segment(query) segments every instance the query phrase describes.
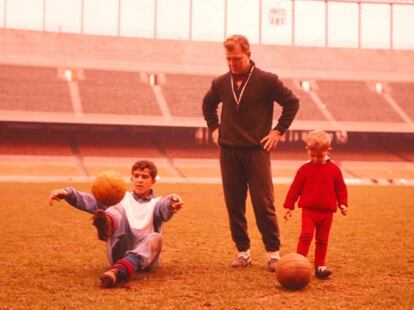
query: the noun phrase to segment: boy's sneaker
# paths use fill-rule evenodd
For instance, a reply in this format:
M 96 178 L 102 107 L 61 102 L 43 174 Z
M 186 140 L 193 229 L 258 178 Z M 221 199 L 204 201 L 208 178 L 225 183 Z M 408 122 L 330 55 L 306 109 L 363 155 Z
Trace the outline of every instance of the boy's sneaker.
M 332 273 L 333 272 L 329 269 L 323 266 L 320 266 L 315 268 L 315 275 L 320 279 L 325 279 L 329 277 Z
M 268 268 L 270 272 L 274 272 L 276 271 L 276 267 L 279 260 L 279 258 L 270 258 L 268 261 Z
M 114 287 L 117 282 L 118 282 L 119 274 L 119 270 L 115 268 L 112 268 L 107 271 L 108 272 L 103 273 L 101 277 L 100 276 L 101 284 L 102 288 L 109 288 Z
M 251 261 L 251 256 L 241 255 L 239 255 L 236 259 L 235 258 L 231 264 L 231 266 L 237 268 L 241 268 L 246 267 L 250 265 L 252 260 Z
M 112 228 L 110 220 L 108 215 L 102 210 L 97 210 L 94 215 L 93 218 L 93 225 L 97 228 L 98 234 L 98 238 L 103 241 L 107 241 L 107 240 L 112 234 Z

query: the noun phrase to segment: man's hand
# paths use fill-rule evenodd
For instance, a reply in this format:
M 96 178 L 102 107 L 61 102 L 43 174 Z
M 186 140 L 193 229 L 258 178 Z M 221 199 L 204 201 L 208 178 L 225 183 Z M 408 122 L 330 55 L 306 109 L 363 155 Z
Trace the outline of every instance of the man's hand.
M 282 135 L 279 131 L 275 130 L 271 130 L 268 135 L 263 138 L 260 142 L 263 144 L 263 148 L 267 151 L 272 151 L 276 146 L 280 140 L 282 136 Z
M 174 214 L 178 212 L 182 207 L 183 206 L 183 202 L 182 198 L 178 195 L 176 194 L 172 194 L 171 201 L 171 207 L 172 211 Z
M 61 201 L 59 200 L 64 199 L 68 196 L 68 192 L 64 189 L 55 189 L 57 190 L 53 190 L 49 196 L 48 201 L 49 201 L 49 205 L 52 207 L 54 199 L 56 201 Z
M 292 215 L 292 210 L 288 209 L 283 217 L 286 221 L 289 220 L 289 219 Z
M 341 211 L 341 213 L 345 216 L 346 216 L 348 211 L 348 207 L 345 205 L 340 205 L 339 207 Z
M 217 144 L 215 145 L 219 146 L 218 139 L 219 141 L 219 132 L 218 128 L 216 129 L 212 132 L 212 137 L 214 144 Z

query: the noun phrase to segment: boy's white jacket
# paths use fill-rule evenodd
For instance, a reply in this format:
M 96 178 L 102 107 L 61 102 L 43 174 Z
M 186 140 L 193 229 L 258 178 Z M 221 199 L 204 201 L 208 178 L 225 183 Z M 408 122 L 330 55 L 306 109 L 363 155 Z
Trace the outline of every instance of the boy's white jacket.
M 140 202 L 137 201 L 130 192 L 126 192 L 126 193 L 123 199 L 119 204 L 124 208 L 129 225 L 131 229 L 137 232 L 144 233 L 149 233 L 154 232 L 154 212 L 157 202 L 160 201 L 160 197 L 153 198 L 149 200 Z M 137 207 L 137 203 L 140 205 Z

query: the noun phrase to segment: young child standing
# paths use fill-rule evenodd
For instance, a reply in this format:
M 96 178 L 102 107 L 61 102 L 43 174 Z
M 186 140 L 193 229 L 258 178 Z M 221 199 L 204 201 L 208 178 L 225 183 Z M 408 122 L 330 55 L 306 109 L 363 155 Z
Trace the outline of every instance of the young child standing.
M 338 207 L 343 215 L 347 214 L 348 207 L 347 194 L 347 189 L 340 168 L 328 157 L 331 150 L 331 138 L 329 134 L 321 130 L 316 130 L 309 133 L 305 141 L 308 155 L 310 160 L 299 168 L 288 192 L 284 204 L 284 208 L 288 209 L 283 217 L 287 220 L 291 216 L 296 202 L 299 197 L 298 207 L 302 209 L 302 216 L 301 231 L 297 246 L 297 253 L 307 256 L 314 232 L 316 232 L 315 253 L 315 274 L 319 279 L 324 279 L 330 276 L 332 272 L 325 265 L 329 235 L 334 213 Z

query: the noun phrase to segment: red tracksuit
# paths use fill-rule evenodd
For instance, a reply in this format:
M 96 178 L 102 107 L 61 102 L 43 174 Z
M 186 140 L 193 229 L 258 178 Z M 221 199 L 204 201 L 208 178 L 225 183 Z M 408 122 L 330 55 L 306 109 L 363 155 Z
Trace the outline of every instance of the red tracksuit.
M 302 209 L 302 223 L 301 232 L 297 247 L 297 253 L 307 256 L 314 232 L 316 229 L 315 260 L 315 266 L 324 266 L 326 257 L 329 234 L 332 222 L 333 214 L 337 209 L 337 205 L 348 205 L 347 200 L 347 189 L 340 169 L 334 162 L 329 159 L 324 163 L 318 164 L 309 161 L 300 167 L 288 192 L 284 205 L 285 208 L 293 210 L 296 202 L 299 197 L 298 207 Z

